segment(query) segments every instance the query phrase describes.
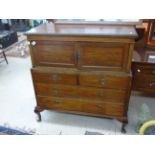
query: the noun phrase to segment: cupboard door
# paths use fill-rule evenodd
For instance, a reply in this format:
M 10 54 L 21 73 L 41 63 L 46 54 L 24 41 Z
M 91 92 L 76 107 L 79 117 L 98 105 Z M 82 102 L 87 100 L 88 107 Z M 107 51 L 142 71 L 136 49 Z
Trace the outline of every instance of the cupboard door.
M 75 49 L 75 44 L 71 42 L 59 42 L 47 41 L 44 40 L 40 41 L 36 41 L 35 44 L 36 42 L 35 46 L 31 46 L 32 53 L 32 57 L 34 58 L 33 62 L 34 66 L 38 66 L 57 67 L 74 67 L 76 66 Z
M 81 68 L 99 69 L 110 70 L 117 70 L 121 71 L 122 70 L 126 70 L 126 66 L 128 61 L 129 50 L 129 46 L 128 44 L 118 43 L 86 43 L 82 44 L 81 42 L 81 49 L 80 51 L 81 55 L 81 59 L 80 64 Z

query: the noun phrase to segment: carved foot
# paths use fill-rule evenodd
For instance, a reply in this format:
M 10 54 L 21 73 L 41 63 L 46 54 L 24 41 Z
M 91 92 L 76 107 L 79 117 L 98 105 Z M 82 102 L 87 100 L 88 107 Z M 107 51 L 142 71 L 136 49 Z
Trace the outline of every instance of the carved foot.
M 40 112 L 41 112 L 45 109 L 41 109 L 43 108 L 36 106 L 38 107 L 35 107 L 34 111 L 37 115 L 37 121 L 40 122 L 41 120 L 41 116 Z
M 128 123 L 128 121 L 126 117 L 125 118 L 121 118 L 117 119 L 121 122 L 122 122 L 121 133 L 125 133 L 124 134 L 126 133 L 126 129 L 125 128 Z
M 125 130 L 126 123 L 123 123 L 122 125 L 121 132 L 125 134 L 126 132 L 126 128 Z

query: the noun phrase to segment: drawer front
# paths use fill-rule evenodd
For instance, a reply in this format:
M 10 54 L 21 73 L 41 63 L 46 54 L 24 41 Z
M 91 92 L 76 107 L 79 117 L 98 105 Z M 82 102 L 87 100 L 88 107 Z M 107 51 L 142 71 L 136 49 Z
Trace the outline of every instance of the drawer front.
M 60 98 L 52 97 L 43 97 L 37 96 L 38 104 L 38 105 L 43 107 L 46 108 L 57 110 L 61 110 L 74 111 L 81 111 L 81 103 L 76 101 L 75 99 L 75 101 L 71 99 Z
M 74 67 L 76 66 L 75 51 L 75 47 L 74 43 L 70 42 L 59 42 L 47 41 L 43 40 L 41 41 L 37 40 L 36 42 L 35 40 L 35 46 L 31 45 L 31 51 L 33 59 L 33 65 L 36 66 L 47 66 L 52 67 L 56 66 L 61 67 Z M 32 43 L 30 44 L 33 44 L 33 40 Z
M 37 95 L 50 96 L 70 97 L 75 98 L 95 99 L 98 100 L 111 100 L 116 101 L 125 102 L 127 95 L 126 91 L 117 90 L 107 89 L 99 88 L 95 88 L 80 86 L 74 86 L 60 85 L 56 85 L 52 84 L 52 85 L 40 83 L 36 83 L 35 86 L 36 91 Z
M 80 81 L 80 85 L 88 86 L 101 87 L 105 88 L 122 89 L 128 89 L 131 83 L 131 76 L 125 76 L 109 75 L 97 75 L 93 74 L 95 75 L 87 74 L 80 74 L 79 81 Z
M 32 73 L 33 81 L 36 83 L 43 83 L 58 84 L 65 84 L 76 85 L 77 83 L 77 76 L 76 74 L 72 74 L 56 73 L 48 71 L 47 72 L 43 70 L 39 70 L 39 71 L 32 69 Z
M 136 89 L 140 88 L 144 88 L 148 90 L 154 90 L 155 92 L 155 76 L 151 75 L 136 75 L 134 79 L 134 86 Z
M 86 113 L 90 113 L 95 114 L 105 115 L 110 117 L 114 116 L 113 117 L 117 116 L 115 117 L 119 117 L 124 116 L 125 112 L 125 108 L 123 103 L 117 103 L 113 102 L 113 103 L 108 102 L 98 103 L 93 103 L 89 102 L 91 103 L 83 103 L 82 106 L 82 111 Z
M 80 112 L 96 114 L 104 115 L 115 116 L 123 116 L 124 114 L 124 104 L 118 103 L 107 103 L 88 100 L 80 100 L 65 98 L 47 97 L 43 97 L 37 96 L 38 104 L 40 106 L 46 108 L 55 110 L 70 111 Z
M 143 75 L 141 74 L 150 75 L 154 75 L 155 77 L 155 65 L 135 65 L 134 71 L 135 69 L 135 74 L 138 74 Z
M 81 54 L 80 58 L 81 58 L 80 64 L 81 68 L 88 68 L 106 70 L 117 70 L 121 71 L 123 70 L 127 70 L 127 64 L 129 57 L 129 46 L 128 44 L 114 43 L 81 43 Z M 130 65 L 131 67 L 131 64 Z

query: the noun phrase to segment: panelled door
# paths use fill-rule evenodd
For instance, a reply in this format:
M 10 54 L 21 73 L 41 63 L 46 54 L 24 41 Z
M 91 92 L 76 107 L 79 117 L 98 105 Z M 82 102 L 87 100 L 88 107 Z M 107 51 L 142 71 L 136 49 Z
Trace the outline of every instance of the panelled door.
M 86 69 L 96 69 L 113 70 L 120 70 L 120 71 L 125 69 L 128 60 L 129 50 L 129 46 L 128 44 L 116 43 L 81 43 L 80 46 L 79 53 L 80 57 L 79 59 L 80 67 Z
M 31 49 L 32 53 L 33 63 L 35 66 L 39 66 L 60 67 L 66 67 L 82 69 L 94 69 L 118 71 L 124 71 L 126 68 L 129 52 L 129 46 L 128 44 L 120 43 L 101 43 L 87 42 L 83 43 L 79 42 L 51 41 L 41 40 L 43 41 L 35 41 L 35 43 L 33 46 L 33 40 L 32 43 Z
M 34 58 L 33 60 L 33 64 L 36 66 L 41 66 L 58 67 L 76 67 L 77 64 L 76 59 L 76 47 L 74 42 L 67 42 L 49 41 L 43 40 L 41 41 L 32 41 L 31 44 L 32 57 Z

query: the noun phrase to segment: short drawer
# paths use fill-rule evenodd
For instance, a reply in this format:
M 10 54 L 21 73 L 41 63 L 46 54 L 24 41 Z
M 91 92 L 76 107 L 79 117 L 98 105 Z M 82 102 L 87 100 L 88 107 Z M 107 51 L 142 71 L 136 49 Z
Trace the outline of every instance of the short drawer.
M 111 117 L 119 117 L 124 116 L 125 112 L 125 107 L 124 103 L 112 102 L 105 102 L 93 103 L 92 101 L 89 103 L 83 103 L 82 106 L 82 111 L 86 113 L 90 113 L 95 114 L 105 115 Z
M 140 74 L 153 75 L 155 76 L 155 66 L 147 66 L 143 65 L 145 66 L 139 65 L 135 67 L 135 74 Z
M 127 92 L 123 90 L 106 89 L 102 88 L 87 87 L 83 86 L 79 86 L 63 85 L 52 84 L 52 85 L 40 83 L 36 83 L 35 86 L 36 92 L 38 95 L 49 96 L 56 96 L 65 97 L 82 98 L 90 99 L 103 100 L 115 100 L 123 102 L 125 102 L 125 101 L 127 97 Z
M 123 116 L 124 114 L 124 104 L 120 103 L 113 103 L 103 102 L 88 100 L 73 99 L 67 98 L 48 97 L 45 97 L 37 96 L 38 104 L 40 106 L 49 109 L 64 111 L 68 111 L 79 112 L 89 113 L 98 115 L 116 116 Z
M 115 75 L 108 75 L 104 74 L 106 75 L 85 74 L 80 74 L 79 81 L 80 81 L 80 85 L 87 86 L 101 87 L 105 88 L 120 89 L 128 89 L 131 83 L 131 78 L 130 74 L 129 76 L 118 76 L 117 74 Z
M 42 70 L 33 70 L 32 68 L 32 73 L 33 81 L 36 83 L 44 83 L 59 84 L 65 84 L 76 85 L 77 83 L 77 75 L 75 74 L 64 73 L 58 72 L 60 73 L 54 72 L 53 72 Z
M 151 75 L 144 75 L 146 74 L 142 75 L 138 74 L 140 75 L 136 75 L 134 78 L 134 86 L 136 89 L 139 88 L 145 88 L 149 90 L 150 88 L 150 90 L 154 90 L 155 92 L 155 76 Z
M 45 108 L 57 110 L 61 110 L 74 111 L 81 111 L 81 107 L 82 103 L 72 99 L 61 98 L 55 97 L 45 97 L 37 96 L 38 105 L 43 107 Z

